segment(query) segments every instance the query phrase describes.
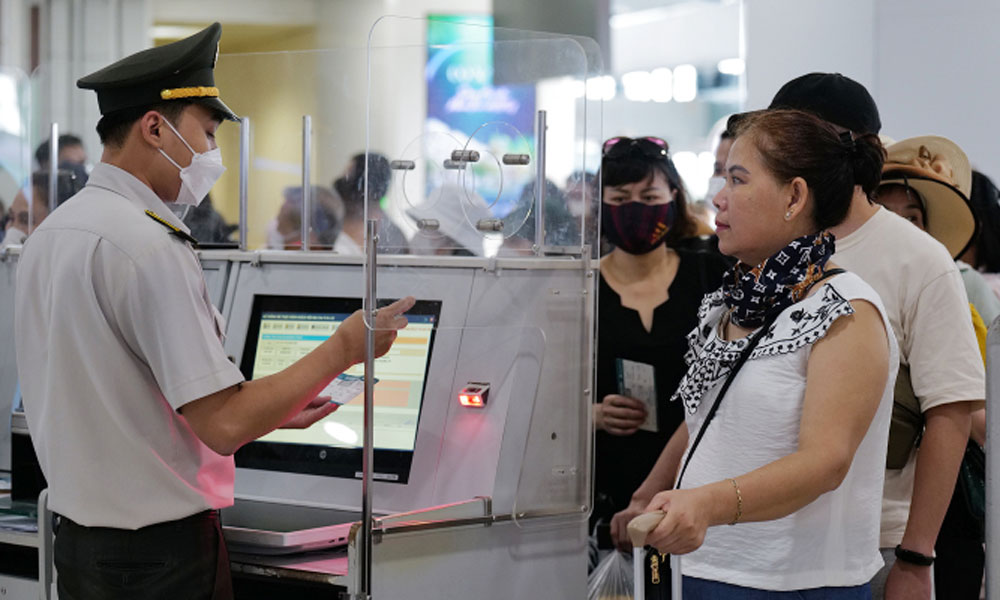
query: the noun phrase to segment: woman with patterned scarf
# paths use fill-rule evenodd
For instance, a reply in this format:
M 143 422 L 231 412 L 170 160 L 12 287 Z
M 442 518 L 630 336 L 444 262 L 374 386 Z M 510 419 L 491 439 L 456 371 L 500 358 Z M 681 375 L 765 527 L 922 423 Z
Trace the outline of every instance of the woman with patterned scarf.
M 898 351 L 880 298 L 862 279 L 831 264 L 836 241 L 826 230 L 844 220 L 856 184 L 870 195 L 878 185 L 885 152 L 875 135 L 858 136 L 799 111 L 772 110 L 740 116 L 729 123 L 737 137 L 726 164 L 726 186 L 715 198 L 720 251 L 740 261 L 724 278 L 723 287 L 705 297 L 699 311 L 699 326 L 689 334 L 688 370 L 673 398 L 685 407 L 688 441 L 674 489 L 656 494 L 646 510 L 665 514 L 646 541 L 663 553 L 680 554 L 685 599 L 774 598 L 870 599 L 869 581 L 882 565 L 878 536 L 887 439 Z

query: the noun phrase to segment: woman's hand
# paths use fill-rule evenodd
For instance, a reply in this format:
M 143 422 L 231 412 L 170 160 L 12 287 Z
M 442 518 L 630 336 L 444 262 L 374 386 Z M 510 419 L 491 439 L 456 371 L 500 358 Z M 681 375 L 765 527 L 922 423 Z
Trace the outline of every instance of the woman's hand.
M 601 403 L 596 404 L 594 410 L 594 419 L 597 429 L 603 430 L 613 435 L 622 436 L 630 435 L 636 432 L 645 421 L 647 414 L 645 404 L 640 400 L 617 394 L 611 394 L 604 397 Z
M 633 519 L 646 511 L 646 508 L 649 503 L 649 499 L 645 498 L 641 498 L 633 495 L 629 505 L 623 510 L 615 514 L 612 518 L 610 525 L 610 534 L 613 542 L 616 548 L 624 552 L 628 552 L 632 550 L 632 544 L 628 534 L 627 527 L 629 523 Z
M 711 523 L 712 500 L 703 492 L 704 488 L 670 490 L 657 493 L 646 508 L 646 512 L 659 510 L 665 513 L 664 517 L 653 531 L 647 536 L 646 544 L 656 548 L 661 553 L 679 555 L 691 552 L 699 548 L 703 543 L 707 529 Z

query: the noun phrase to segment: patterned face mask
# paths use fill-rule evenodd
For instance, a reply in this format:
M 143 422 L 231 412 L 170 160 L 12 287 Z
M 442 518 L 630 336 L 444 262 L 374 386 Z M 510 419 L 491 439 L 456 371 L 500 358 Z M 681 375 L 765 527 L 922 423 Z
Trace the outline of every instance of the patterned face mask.
M 675 216 L 674 201 L 663 204 L 649 205 L 638 202 L 628 202 L 619 205 L 603 204 L 602 209 L 602 228 L 611 243 L 630 254 L 637 255 L 647 254 L 661 245 L 673 224 Z
M 768 315 L 778 312 L 802 299 L 807 293 L 812 284 L 823 277 L 826 264 L 835 251 L 835 237 L 828 232 L 820 232 L 795 239 L 781 250 L 753 268 L 741 262 L 728 271 L 723 278 L 723 290 L 725 303 L 732 309 L 731 322 L 741 327 L 753 329 L 762 325 Z

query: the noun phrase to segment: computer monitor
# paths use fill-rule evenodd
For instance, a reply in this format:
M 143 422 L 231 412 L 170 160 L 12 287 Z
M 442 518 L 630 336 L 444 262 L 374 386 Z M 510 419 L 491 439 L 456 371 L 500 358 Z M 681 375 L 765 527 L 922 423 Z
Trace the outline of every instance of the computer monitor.
M 435 333 L 441 309 L 441 301 L 421 300 L 407 314 L 408 326 L 400 332 L 390 351 L 376 361 L 374 396 L 374 479 L 407 484 L 416 439 Z M 350 391 L 337 411 L 306 429 L 278 429 L 243 447 L 236 454 L 237 467 L 351 478 L 361 478 L 364 398 L 362 384 L 350 380 L 360 380 L 364 374 L 363 364 L 348 370 L 338 383 Z M 361 307 L 361 299 L 299 296 L 255 295 L 240 369 L 247 379 L 258 379 L 284 369 L 326 340 L 344 320 Z

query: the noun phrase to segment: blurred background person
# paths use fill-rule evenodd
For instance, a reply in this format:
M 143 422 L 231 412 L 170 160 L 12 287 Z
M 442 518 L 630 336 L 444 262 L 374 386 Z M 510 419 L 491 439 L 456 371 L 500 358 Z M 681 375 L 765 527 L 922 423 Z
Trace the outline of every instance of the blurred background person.
M 973 170 L 971 191 L 969 196 L 970 204 L 981 226 L 972 246 L 959 258 L 981 272 L 996 296 L 1000 297 L 1000 192 L 989 177 L 979 171 Z
M 86 166 L 88 157 L 82 139 L 78 136 L 73 134 L 68 133 L 58 136 L 58 163 L 61 169 L 64 163 L 71 163 Z M 50 144 L 49 140 L 45 140 L 36 149 L 34 156 L 39 169 L 44 171 L 48 169 L 50 158 Z
M 600 189 L 597 175 L 583 171 L 574 171 L 568 177 L 565 183 L 564 190 L 567 210 L 577 222 L 584 216 L 585 229 L 583 239 L 595 245 L 593 257 L 602 256 L 612 249 L 605 239 L 598 236 L 599 226 Z
M 345 211 L 343 203 L 337 195 L 327 188 L 320 186 L 313 186 L 311 191 L 312 195 L 312 203 L 310 237 L 310 248 L 321 250 L 331 250 L 335 248 L 337 239 L 341 234 Z M 275 219 L 268 225 L 268 249 L 297 250 L 302 248 L 301 226 L 302 222 L 303 188 L 299 186 L 286 187 L 283 193 L 284 200 Z
M 6 221 L 3 238 L 0 242 L 0 248 L 15 244 L 23 244 L 25 240 L 50 213 L 49 182 L 50 173 L 46 170 L 34 172 L 30 178 L 31 185 L 29 194 L 25 194 L 23 190 L 18 191 L 13 201 Z M 60 164 L 57 174 L 56 207 L 60 206 L 83 188 L 87 181 L 88 176 L 82 163 L 66 162 Z
M 495 250 L 505 243 L 501 232 L 484 232 L 476 229 L 480 220 L 495 218 L 483 198 L 474 193 L 468 192 L 461 186 L 445 185 L 432 191 L 424 203 L 407 211 L 407 215 L 415 222 L 434 223 L 432 227 L 420 229 L 409 242 L 409 252 L 420 255 L 453 256 L 486 256 L 487 246 Z M 507 241 L 515 244 L 518 237 Z
M 956 482 L 957 473 L 968 442 L 972 411 L 984 403 L 985 376 L 961 278 L 953 259 L 941 244 L 873 201 L 871 194 L 857 186 L 846 219 L 830 231 L 836 238 L 835 262 L 859 275 L 875 289 L 887 311 L 900 352 L 897 385 L 909 375 L 915 407 L 915 419 L 894 419 L 890 430 L 883 493 L 880 545 L 885 565 L 872 580 L 872 597 L 876 600 L 930 600 L 933 592 L 931 569 L 934 545 Z M 863 85 L 838 73 L 810 73 L 790 80 L 777 91 L 769 107 L 805 110 L 857 136 L 881 132 L 881 120 L 875 100 Z M 897 394 L 896 405 L 905 402 L 904 394 Z M 914 447 L 919 436 L 919 453 Z
M 546 180 L 544 209 L 545 233 L 544 245 L 578 247 L 582 242 L 580 235 L 580 213 L 574 215 L 572 210 L 583 210 L 582 198 L 570 201 L 561 189 L 551 180 Z M 536 214 L 535 181 L 523 186 L 517 206 L 506 215 L 503 219 L 507 227 L 518 227 L 516 233 L 505 240 L 503 248 L 507 250 L 519 250 L 532 251 L 536 243 Z M 583 190 L 578 187 L 576 192 L 582 195 Z M 594 230 L 596 235 L 596 224 Z
M 979 230 L 976 216 L 969 199 L 972 182 L 972 174 L 966 154 L 953 141 L 937 136 L 923 136 L 904 140 L 888 146 L 888 158 L 876 198 L 878 203 L 909 221 L 945 245 L 950 255 L 956 259 L 969 300 L 985 323 L 991 323 L 1000 313 L 1000 302 L 983 276 L 969 265 L 958 258 L 974 248 Z
M 724 129 L 720 135 L 716 148 L 713 172 L 704 198 L 692 204 L 692 212 L 699 219 L 700 223 L 697 239 L 691 241 L 692 247 L 703 251 L 718 252 L 718 238 L 715 234 L 715 220 L 716 210 L 712 203 L 715 196 L 725 185 L 725 165 L 733 140 L 732 134 Z
M 342 175 L 333 181 L 332 187 L 342 200 L 345 210 L 342 238 L 336 249 L 339 254 L 363 255 L 365 229 L 366 207 L 368 211 L 367 218 L 379 220 L 379 251 L 387 253 L 404 253 L 408 251 L 408 241 L 404 233 L 383 210 L 382 203 L 388 191 L 393 176 L 388 159 L 380 153 L 373 152 L 368 155 L 368 181 L 367 198 L 365 194 L 365 153 L 355 154 L 349 161 Z
M 597 214 L 599 189 L 597 187 L 598 180 L 596 175 L 588 172 L 578 170 L 573 172 L 567 177 L 564 188 L 566 209 L 572 216 L 578 218 L 586 214 L 589 221 Z
M 600 540 L 615 514 L 630 507 L 645 476 L 652 469 L 669 438 L 684 422 L 683 407 L 668 401 L 687 368 L 684 357 L 688 349 L 687 336 L 697 324 L 698 307 L 704 295 L 720 286 L 727 265 L 719 256 L 673 247 L 693 227 L 682 183 L 670 157 L 667 143 L 663 139 L 615 137 L 604 142 L 601 174 L 602 192 L 602 230 L 615 248 L 601 259 L 598 297 L 597 392 L 593 409 L 596 432 L 595 461 L 595 508 L 591 519 Z M 641 500 L 640 513 L 653 494 Z
M 12 202 L 6 224 L 3 238 L 0 247 L 23 244 L 28 235 L 40 224 L 49 213 L 47 203 L 42 201 L 36 202 L 31 201 L 28 196 L 19 191 Z
M 937 136 L 924 136 L 903 140 L 889 146 L 882 181 L 875 196 L 878 203 L 909 221 L 942 243 L 953 257 L 961 256 L 966 249 L 973 248 L 978 223 L 967 196 L 972 186 L 973 177 L 966 154 L 953 141 Z M 985 562 L 983 522 L 970 509 L 965 480 L 959 476 L 935 545 L 934 580 L 937 597 L 959 600 L 974 600 L 979 598 Z M 970 266 L 956 259 L 970 303 L 971 317 L 985 358 L 986 325 L 1000 315 L 1000 302 L 982 275 Z M 985 440 L 985 409 L 972 413 L 972 430 L 964 461 L 974 460 L 968 453 L 981 453 Z M 964 463 L 963 470 L 971 466 Z
M 230 241 L 230 237 L 240 226 L 227 223 L 223 217 L 214 207 L 211 195 L 209 193 L 200 204 L 191 207 L 187 212 L 182 220 L 189 227 L 191 234 L 198 242 L 199 247 L 204 247 L 212 245 L 234 246 L 238 243 Z

